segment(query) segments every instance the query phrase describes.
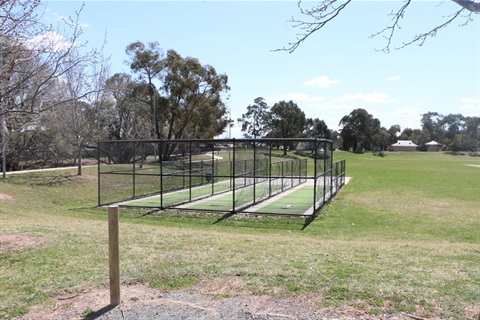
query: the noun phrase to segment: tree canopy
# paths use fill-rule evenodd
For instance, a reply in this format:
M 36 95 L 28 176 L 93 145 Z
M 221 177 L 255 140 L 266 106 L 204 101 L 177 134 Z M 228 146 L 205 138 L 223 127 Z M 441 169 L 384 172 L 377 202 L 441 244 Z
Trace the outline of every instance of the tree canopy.
M 367 150 L 372 150 L 374 143 L 374 136 L 380 132 L 380 121 L 367 112 L 365 109 L 360 108 L 354 110 L 348 115 L 344 116 L 340 121 L 338 125 L 342 127 L 341 132 L 341 137 L 343 141 L 343 149 L 346 150 L 358 151 Z
M 305 127 L 306 121 L 305 113 L 300 108 L 297 104 L 290 100 L 289 102 L 283 101 L 275 103 L 271 109 L 270 114 L 269 137 L 278 138 L 293 138 L 302 135 Z
M 243 114 L 241 119 L 238 120 L 242 122 L 242 130 L 245 134 L 243 135 L 247 138 L 263 137 L 267 134 L 268 130 L 269 122 L 269 107 L 265 101 L 263 97 L 259 97 L 254 100 L 254 104 L 247 106 L 247 112 Z
M 162 91 L 165 98 L 162 105 L 165 109 L 160 113 L 165 116 L 166 128 L 164 138 L 169 139 L 196 138 L 211 138 L 223 132 L 228 122 L 223 118 L 227 111 L 224 102 L 227 93 L 230 89 L 227 83 L 229 78 L 224 74 L 217 74 L 216 70 L 210 65 L 202 65 L 198 59 L 190 57 L 183 58 L 175 50 L 169 50 L 165 60 L 165 75 L 163 79 Z
M 331 139 L 332 137 L 332 133 L 330 129 L 329 131 L 327 124 L 322 120 L 318 118 L 313 119 L 311 118 L 307 118 L 306 121 L 305 131 L 305 135 L 308 137 L 315 138 L 320 138 Z
M 218 74 L 214 67 L 210 65 L 202 65 L 197 58 L 189 57 L 182 57 L 177 51 L 170 49 L 164 54 L 157 42 L 145 44 L 137 41 L 127 46 L 126 52 L 130 58 L 129 64 L 133 72 L 137 75 L 138 89 L 133 92 L 138 101 L 149 101 L 155 130 L 155 137 L 172 140 L 190 138 L 211 138 L 222 133 L 228 122 L 224 117 L 227 111 L 225 104 L 230 89 L 228 85 L 228 76 L 224 74 Z M 168 158 L 173 152 L 176 146 L 172 145 L 164 151 L 163 157 Z M 158 89 L 154 84 L 159 83 Z

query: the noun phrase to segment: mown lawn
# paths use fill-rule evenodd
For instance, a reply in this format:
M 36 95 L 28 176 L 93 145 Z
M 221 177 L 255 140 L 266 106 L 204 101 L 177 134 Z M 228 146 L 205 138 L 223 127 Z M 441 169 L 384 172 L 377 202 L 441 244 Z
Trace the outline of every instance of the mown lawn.
M 322 212 L 320 216 L 312 222 L 297 218 L 251 217 L 230 217 L 222 220 L 220 215 L 168 212 L 145 215 L 143 210 L 121 211 L 121 269 L 123 282 L 142 282 L 161 289 L 175 289 L 210 280 L 237 285 L 237 290 L 246 290 L 255 294 L 307 297 L 317 302 L 319 306 L 351 306 L 365 310 L 372 314 L 406 312 L 425 317 L 450 318 L 473 318 L 480 310 L 480 167 L 480 157 L 455 156 L 438 153 L 403 153 L 381 156 L 337 152 L 334 160 L 347 159 L 347 175 L 354 178 Z M 49 297 L 60 291 L 75 291 L 108 283 L 107 221 L 105 208 L 95 208 L 97 201 L 96 168 L 87 168 L 84 177 L 75 176 L 75 170 L 15 175 L 0 181 L 0 192 L 12 197 L 0 199 L 0 234 L 27 234 L 43 240 L 38 246 L 0 254 L 0 318 L 9 318 L 26 313 L 32 305 L 53 303 Z

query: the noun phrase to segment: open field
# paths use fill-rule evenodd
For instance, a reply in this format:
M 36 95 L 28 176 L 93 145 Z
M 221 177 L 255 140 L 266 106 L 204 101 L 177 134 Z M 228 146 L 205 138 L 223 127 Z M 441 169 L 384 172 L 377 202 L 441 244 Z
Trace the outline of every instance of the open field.
M 427 318 L 458 319 L 473 319 L 480 311 L 480 158 L 432 153 L 403 153 L 381 156 L 337 152 L 334 160 L 347 159 L 347 176 L 353 178 L 313 222 L 298 218 L 276 217 L 243 217 L 171 212 L 149 213 L 143 209 L 122 210 L 120 224 L 122 283 L 143 283 L 163 291 L 203 284 L 228 290 L 210 290 L 218 300 L 240 292 L 308 300 L 320 307 L 341 308 L 346 306 L 367 312 L 372 315 L 404 312 Z M 55 303 L 51 297 L 59 293 L 75 293 L 86 289 L 108 284 L 107 220 L 105 208 L 95 208 L 97 200 L 96 168 L 86 168 L 82 177 L 75 176 L 75 169 L 12 175 L 6 180 L 0 180 L 0 280 L 0 318 L 8 319 L 26 313 L 35 305 L 44 304 L 52 307 Z M 29 242 L 13 251 L 8 243 L 13 235 L 28 235 Z

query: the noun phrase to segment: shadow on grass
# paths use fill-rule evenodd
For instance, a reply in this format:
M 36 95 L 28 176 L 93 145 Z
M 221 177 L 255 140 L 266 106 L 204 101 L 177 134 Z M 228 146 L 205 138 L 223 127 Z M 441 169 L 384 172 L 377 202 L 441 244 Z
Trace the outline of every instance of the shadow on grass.
M 316 218 L 317 216 L 315 215 L 311 215 L 313 216 L 306 217 L 304 223 L 303 228 L 302 226 L 301 230 L 305 230 Z
M 33 173 L 22 175 L 18 175 L 12 176 L 11 181 L 16 184 L 27 184 L 31 186 L 44 186 L 48 187 L 61 186 L 67 183 L 71 182 L 75 180 L 75 178 L 81 177 L 74 174 L 57 174 L 48 172 L 46 173 Z
M 281 230 L 296 229 L 302 231 L 306 229 L 318 216 L 318 215 L 297 217 L 289 216 L 291 217 L 269 215 L 267 216 L 239 216 L 232 212 L 230 212 L 223 215 L 212 223 L 214 225 L 218 224 L 226 226 L 231 226 L 251 228 L 276 229 Z M 229 219 L 234 216 L 239 218 Z
M 221 222 L 226 219 L 227 219 L 232 216 L 235 215 L 235 212 L 229 212 L 225 214 L 220 217 L 220 218 L 213 222 L 213 224 L 217 224 Z
M 163 210 L 160 209 L 158 208 L 155 209 L 149 210 L 145 212 L 140 213 L 139 217 L 142 217 L 150 215 L 153 213 L 155 213 Z
M 310 224 L 316 220 L 322 220 L 322 215 L 308 216 L 291 216 L 269 215 L 244 215 L 237 212 L 226 212 L 222 213 L 218 212 L 173 211 L 156 209 L 150 210 L 129 209 L 122 211 L 122 217 L 135 220 L 151 217 L 144 222 L 148 224 L 153 223 L 163 224 L 167 221 L 169 225 L 176 224 L 184 226 L 188 224 L 207 227 L 216 225 L 216 226 L 273 230 L 295 230 L 302 231 L 310 227 Z M 105 210 L 86 210 L 87 211 L 94 211 L 91 213 L 105 215 Z

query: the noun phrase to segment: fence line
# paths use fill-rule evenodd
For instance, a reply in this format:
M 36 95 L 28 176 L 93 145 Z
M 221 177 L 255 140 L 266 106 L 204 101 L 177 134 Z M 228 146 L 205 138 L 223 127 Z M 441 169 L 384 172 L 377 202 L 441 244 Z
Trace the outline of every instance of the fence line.
M 278 196 L 287 191 L 303 185 L 308 186 L 292 194 L 303 194 L 305 201 L 312 204 L 305 214 L 315 215 L 319 209 L 335 195 L 345 182 L 345 161 L 333 162 L 332 141 L 323 139 L 225 139 L 221 140 L 174 140 L 100 141 L 98 145 L 98 204 L 103 205 L 120 202 L 145 199 L 144 203 L 145 207 L 164 209 L 174 207 L 178 209 L 216 211 L 264 213 L 259 209 L 252 211 L 259 203 L 272 198 L 272 203 L 281 200 Z M 232 198 L 229 205 L 195 206 L 195 201 L 218 195 L 219 203 L 223 201 L 221 194 Z M 284 148 L 302 149 L 301 155 L 311 157 L 297 157 L 285 152 Z M 158 150 L 159 157 L 152 158 L 153 150 Z M 288 209 L 294 204 L 286 204 Z M 285 214 L 287 209 L 278 213 Z

